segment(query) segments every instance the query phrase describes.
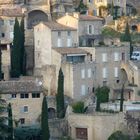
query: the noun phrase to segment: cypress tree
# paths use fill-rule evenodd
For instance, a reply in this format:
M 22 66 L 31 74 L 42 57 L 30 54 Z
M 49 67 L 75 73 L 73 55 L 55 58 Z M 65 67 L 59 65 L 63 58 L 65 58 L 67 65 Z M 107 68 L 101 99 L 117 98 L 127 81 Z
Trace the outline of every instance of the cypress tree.
M 2 76 L 2 54 L 1 47 L 1 43 L 0 45 L 0 79 L 1 81 L 3 77 Z
M 129 28 L 129 25 L 127 21 L 126 25 L 125 32 L 122 38 L 122 41 L 125 41 L 130 43 L 130 59 L 133 51 L 133 48 L 132 43 L 131 36 Z
M 12 111 L 11 104 L 9 102 L 8 107 L 8 140 L 13 140 L 13 136 L 14 132 L 13 129 L 13 124 Z
M 114 19 L 114 5 L 113 0 L 112 0 L 111 7 L 111 14 L 113 17 Z
M 123 112 L 123 108 L 124 96 L 124 84 L 122 84 L 121 92 L 120 103 L 120 112 Z
M 26 75 L 26 56 L 24 43 L 25 41 L 25 35 L 24 22 L 24 18 L 23 16 L 20 24 L 21 41 L 21 53 L 20 64 L 20 68 L 21 74 Z
M 58 85 L 56 97 L 56 103 L 57 107 L 56 105 L 57 113 L 57 117 L 60 118 L 64 118 L 65 114 L 64 103 L 64 77 L 61 67 L 59 71 L 58 81 Z
M 49 128 L 48 123 L 48 108 L 47 103 L 46 96 L 44 96 L 42 104 L 42 108 L 41 121 L 41 127 L 42 135 L 41 140 L 49 140 L 50 136 Z
M 100 87 L 98 87 L 95 92 L 96 92 L 96 111 L 100 111 L 100 110 L 101 98 L 100 100 L 101 96 L 100 98 L 101 94 L 101 90 Z
M 21 51 L 20 47 L 21 49 L 20 44 L 20 30 L 19 23 L 16 17 L 14 27 L 14 34 L 13 45 L 11 49 L 11 77 L 19 77 L 20 75 L 20 59 L 21 53 L 20 49 Z

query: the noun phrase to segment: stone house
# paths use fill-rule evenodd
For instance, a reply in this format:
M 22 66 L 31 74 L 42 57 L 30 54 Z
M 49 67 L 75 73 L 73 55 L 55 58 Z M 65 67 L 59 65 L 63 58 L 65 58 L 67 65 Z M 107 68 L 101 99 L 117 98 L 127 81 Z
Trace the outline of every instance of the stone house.
M 126 13 L 126 0 L 95 0 L 95 4 L 97 8 L 97 15 L 100 15 L 100 11 L 101 9 L 99 8 L 103 8 L 101 7 L 106 8 L 109 6 L 107 5 L 111 5 L 113 1 L 114 7 L 115 10 L 117 7 L 118 11 L 117 9 L 117 15 L 120 16 Z
M 101 40 L 101 32 L 103 25 L 103 19 L 101 18 L 89 15 L 80 15 L 77 13 L 73 13 L 73 15 L 66 14 L 66 15 L 58 19 L 57 22 L 61 24 L 75 28 L 78 30 L 79 42 L 79 46 L 90 46 L 88 47 L 92 46 Z
M 91 60 L 90 55 L 88 52 L 79 48 L 66 48 L 62 47 L 64 48 L 53 48 L 52 53 L 52 64 L 56 66 L 56 74 L 57 76 L 60 68 L 61 66 L 64 76 L 64 94 L 68 96 L 75 100 L 79 100 L 83 99 L 88 96 L 92 94 L 93 94 L 93 90 L 95 73 L 95 66 L 93 61 Z
M 77 31 L 75 28 L 70 27 L 54 22 L 44 22 L 46 23 L 41 23 L 35 26 L 34 29 L 34 64 L 35 68 L 40 68 L 45 65 L 51 65 L 52 63 L 51 53 L 52 47 L 74 47 L 76 46 L 78 42 Z
M 123 64 L 125 64 L 128 62 L 129 58 L 129 45 L 125 44 L 124 45 L 116 46 L 115 45 L 109 46 L 105 46 L 87 47 L 80 47 L 83 49 L 89 52 L 90 53 L 93 60 L 94 62 L 95 60 L 95 75 L 94 79 L 95 85 L 94 83 L 95 88 L 99 86 L 106 86 L 110 87 L 111 92 L 110 97 L 110 99 L 116 99 L 120 98 L 120 93 L 119 95 L 118 91 L 122 86 L 123 78 L 122 80 L 123 74 L 126 79 L 125 75 L 128 75 L 127 78 L 129 78 L 129 76 L 128 69 L 125 68 L 127 67 L 123 67 Z M 130 98 L 131 99 L 133 99 L 133 91 L 132 93 L 127 92 L 130 91 L 130 92 L 132 91 L 131 88 L 128 88 L 128 90 L 126 85 L 126 94 L 132 94 L 129 97 L 127 96 L 126 100 Z M 126 84 L 127 85 L 129 80 L 130 79 L 127 79 Z
M 71 139 L 78 140 L 82 140 L 80 139 L 89 140 L 108 140 L 109 136 L 114 132 L 119 130 L 123 130 L 125 125 L 124 116 L 124 114 L 122 113 L 117 114 L 103 113 L 95 113 L 94 111 L 94 114 L 78 114 L 72 113 L 68 115 L 69 133 L 69 135 L 73 138 Z
M 14 124 L 15 125 L 21 126 L 36 125 L 40 123 L 40 119 L 41 109 L 43 97 L 43 90 L 41 84 L 36 82 L 36 81 L 37 80 L 28 78 L 28 79 L 25 80 L 25 79 L 18 81 L 12 81 L 14 80 L 8 81 L 1 81 L 0 84 L 0 88 L 1 92 L 0 94 L 2 99 L 6 100 L 7 104 L 10 103 L 11 103 L 12 107 Z

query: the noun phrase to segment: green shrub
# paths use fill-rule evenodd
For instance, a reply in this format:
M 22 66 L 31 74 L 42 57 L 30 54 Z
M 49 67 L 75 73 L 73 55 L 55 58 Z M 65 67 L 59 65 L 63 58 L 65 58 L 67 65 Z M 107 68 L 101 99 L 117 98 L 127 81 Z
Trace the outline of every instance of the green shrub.
M 124 135 L 121 131 L 117 131 L 112 134 L 111 135 L 108 139 L 109 140 L 130 140 L 129 136 L 128 135 Z
M 84 106 L 84 102 L 80 101 L 75 103 L 72 105 L 73 112 L 76 113 L 84 113 L 85 109 Z

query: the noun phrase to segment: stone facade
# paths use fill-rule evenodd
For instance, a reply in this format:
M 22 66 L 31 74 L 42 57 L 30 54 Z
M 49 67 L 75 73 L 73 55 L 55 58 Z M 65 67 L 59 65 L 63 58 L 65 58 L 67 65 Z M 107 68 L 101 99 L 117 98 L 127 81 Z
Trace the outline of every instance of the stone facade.
M 96 17 L 88 15 L 80 15 L 77 13 L 73 13 L 73 15 L 69 15 L 67 14 L 64 16 L 58 19 L 57 22 L 61 23 L 61 24 L 75 28 L 78 30 L 79 42 L 80 46 L 89 46 L 89 47 L 94 45 L 97 41 L 98 43 L 100 39 L 101 41 L 101 30 L 103 26 L 103 19 L 101 18 Z
M 69 132 L 70 135 L 73 139 L 78 140 L 84 139 L 91 140 L 107 140 L 110 135 L 114 132 L 118 130 L 123 130 L 125 125 L 124 116 L 124 114 L 122 113 L 118 114 L 114 114 L 98 113 L 93 114 L 95 115 L 77 114 L 71 114 L 68 116 Z
M 7 103 L 11 103 L 12 105 L 13 117 L 14 121 L 14 125 L 23 126 L 28 125 L 32 125 L 39 124 L 39 119 L 41 112 L 42 101 L 44 96 L 43 95 L 43 91 L 41 85 L 38 84 L 36 80 L 32 80 L 28 78 L 28 80 L 12 81 L 1 81 L 0 84 L 0 88 L 2 92 L 1 95 L 2 99 L 6 100 Z

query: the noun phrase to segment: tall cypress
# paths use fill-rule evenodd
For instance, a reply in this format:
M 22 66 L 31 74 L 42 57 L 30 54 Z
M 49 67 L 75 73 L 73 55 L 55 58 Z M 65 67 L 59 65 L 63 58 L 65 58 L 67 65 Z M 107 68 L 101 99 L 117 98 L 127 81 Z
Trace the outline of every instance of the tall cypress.
M 12 111 L 11 104 L 9 102 L 8 107 L 8 140 L 13 140 L 13 136 L 14 132 L 13 129 L 13 124 Z
M 20 63 L 20 68 L 21 74 L 26 75 L 26 56 L 24 42 L 25 44 L 25 35 L 24 22 L 24 18 L 23 16 L 20 24 L 20 29 L 21 43 L 20 41 L 21 45 L 21 50 Z
M 1 44 L 0 45 L 0 79 L 1 81 L 3 77 L 2 76 L 2 55 Z
M 126 25 L 125 32 L 122 38 L 122 41 L 125 41 L 130 43 L 130 59 L 133 51 L 133 48 L 132 43 L 131 36 L 129 28 L 129 25 L 127 21 Z
M 114 5 L 113 0 L 112 0 L 111 7 L 111 14 L 113 17 L 114 19 Z
M 11 77 L 19 77 L 20 75 L 20 59 L 21 51 L 20 47 L 21 49 L 20 42 L 20 30 L 19 23 L 17 18 L 15 18 L 14 31 L 13 46 L 11 48 Z
M 49 128 L 48 123 L 48 108 L 47 103 L 46 96 L 44 96 L 42 104 L 42 108 L 41 121 L 41 131 L 42 135 L 41 140 L 49 140 L 50 136 Z
M 57 107 L 56 105 L 57 113 L 57 117 L 60 118 L 64 118 L 65 114 L 64 99 L 64 77 L 61 67 L 59 71 L 58 81 L 58 85 L 56 97 L 56 103 Z

